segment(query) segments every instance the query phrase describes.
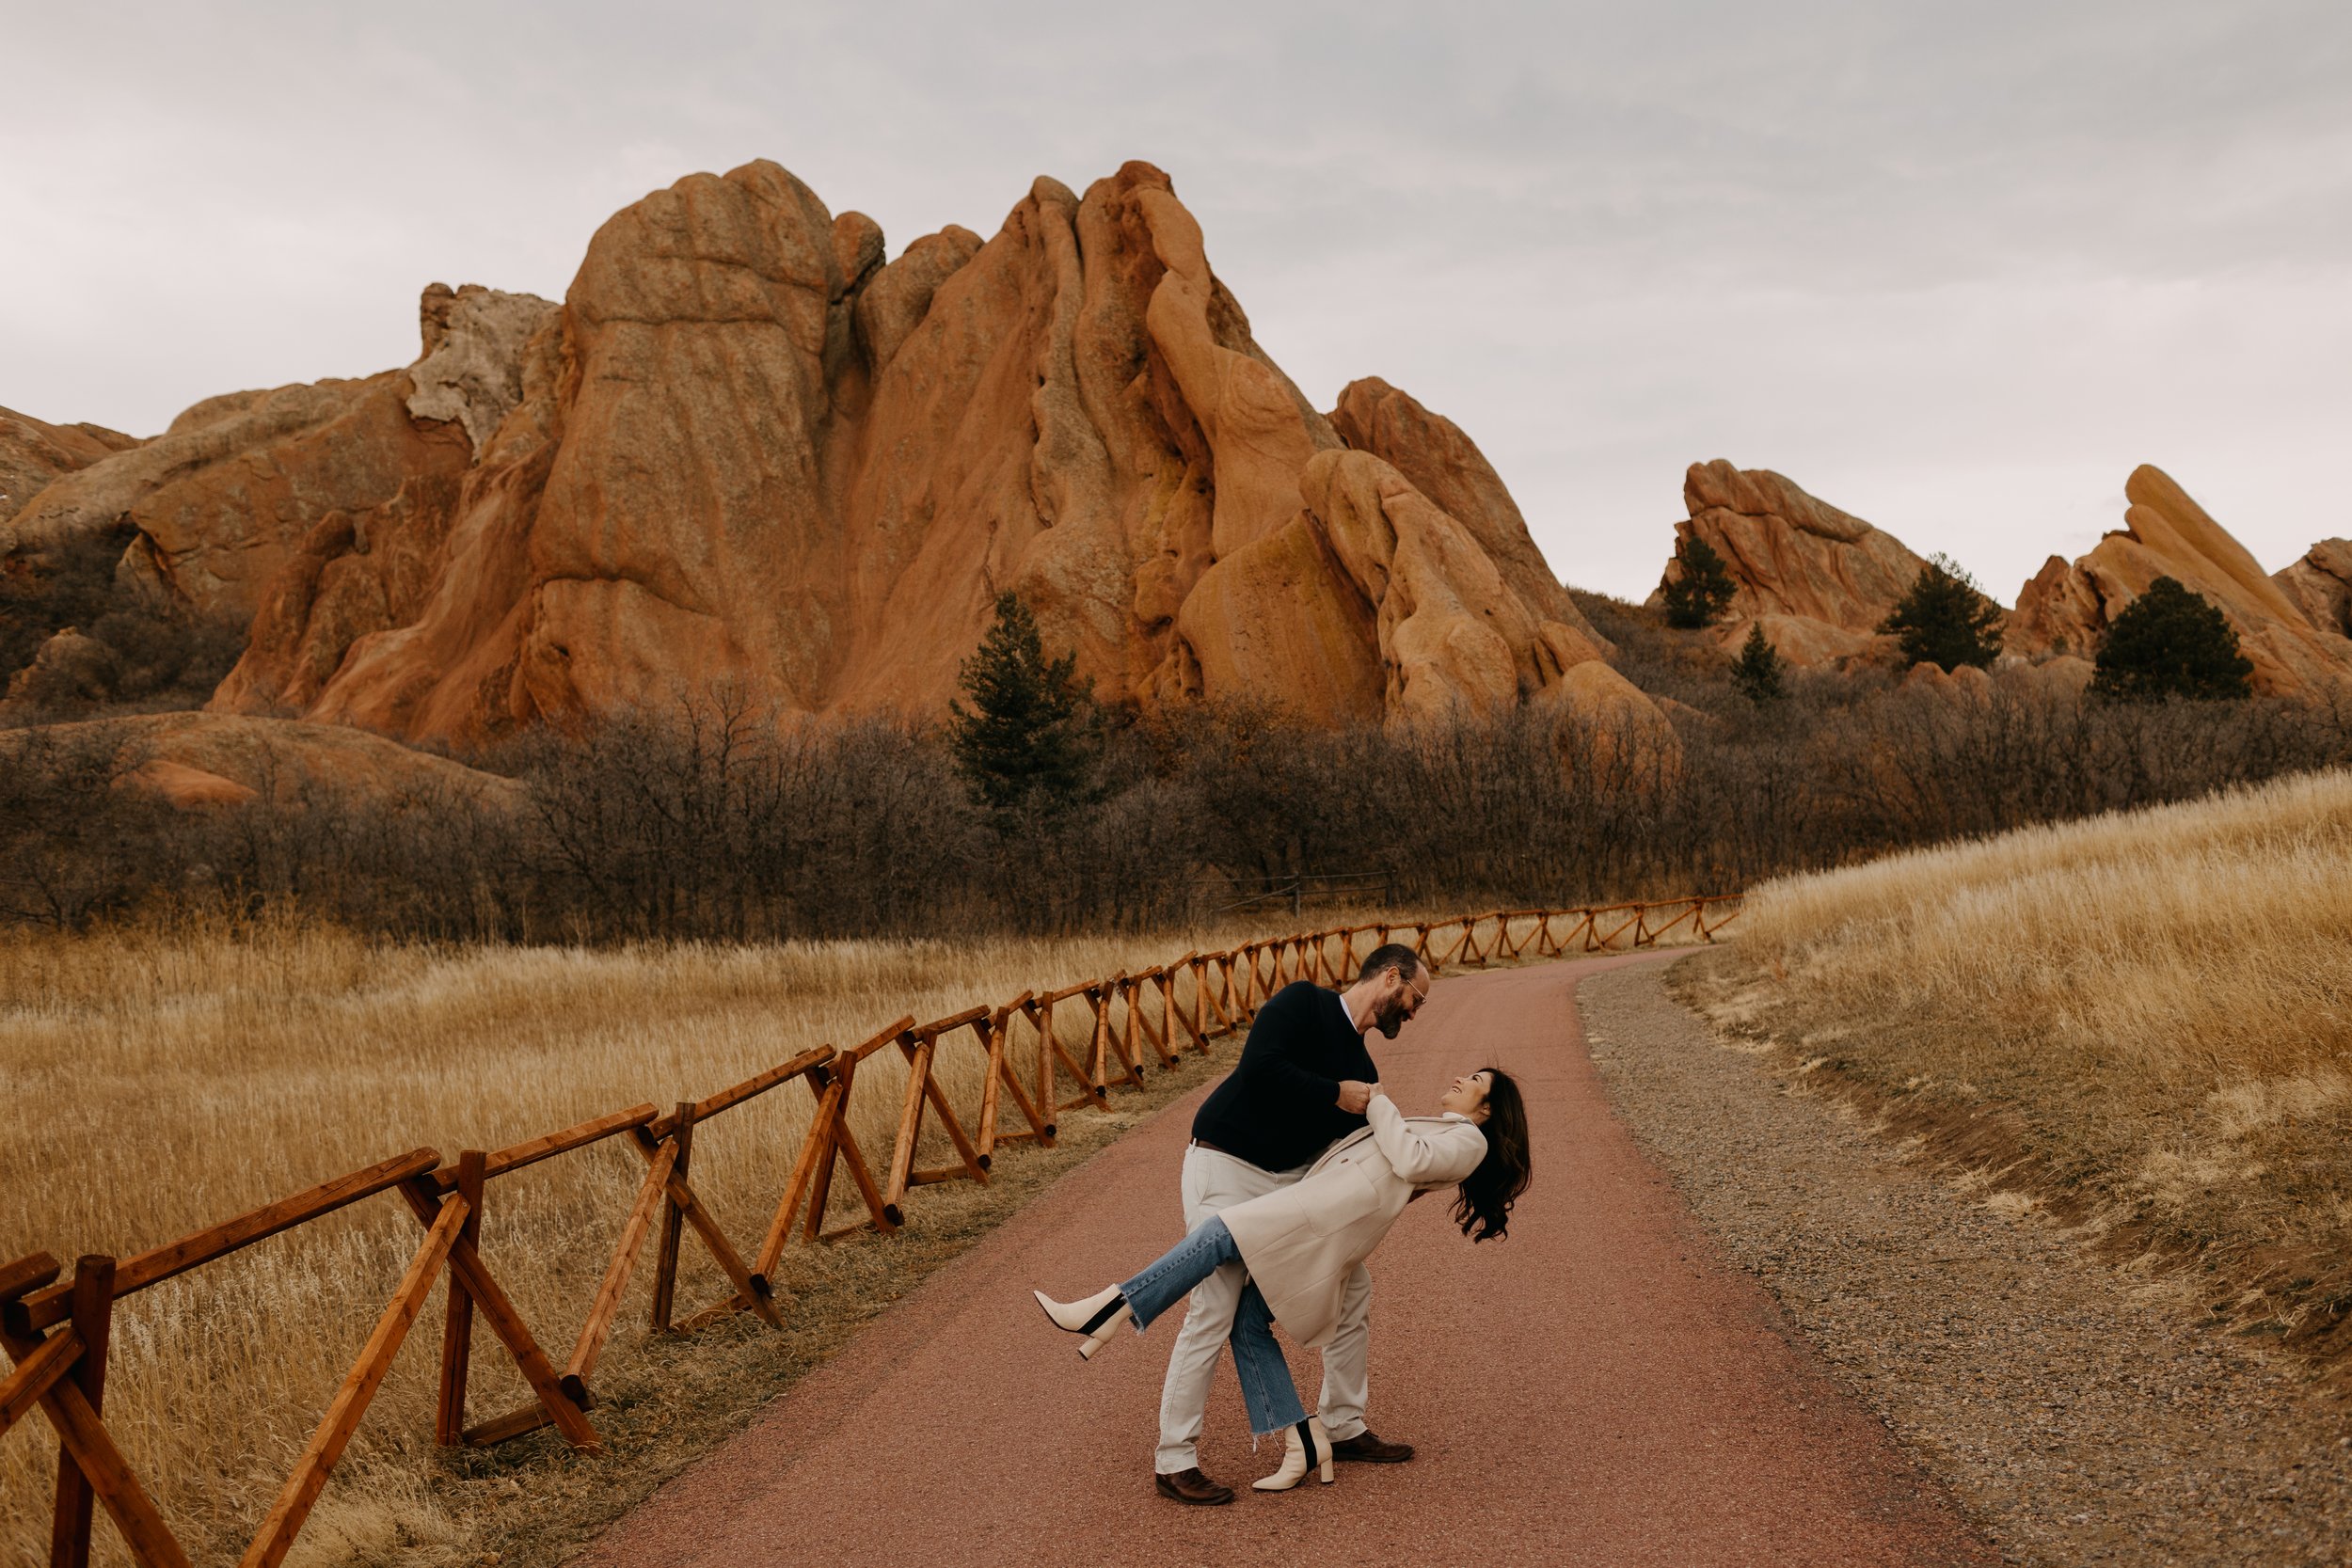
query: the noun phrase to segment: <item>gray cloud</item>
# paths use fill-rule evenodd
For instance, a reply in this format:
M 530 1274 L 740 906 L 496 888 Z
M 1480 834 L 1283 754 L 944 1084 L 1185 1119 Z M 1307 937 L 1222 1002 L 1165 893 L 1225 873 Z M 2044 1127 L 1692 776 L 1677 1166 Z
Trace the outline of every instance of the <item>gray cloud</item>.
M 1554 565 L 1572 581 L 1639 595 L 1656 579 L 1687 462 L 1714 455 L 1777 469 L 1922 547 L 1952 550 L 2003 597 L 2050 551 L 2074 553 L 2120 519 L 2122 480 L 2136 462 L 2163 464 L 2273 567 L 2352 521 L 2332 485 L 2352 406 L 2341 372 L 2352 345 L 2352 15 L 2328 4 L 1476 6 L 882 7 L 500 7 L 434 14 L 309 6 L 112 8 L 102 16 L 0 0 L 11 68 L 0 125 L 0 404 L 144 432 L 217 390 L 375 371 L 412 356 L 416 292 L 433 277 L 560 294 L 598 222 L 679 174 L 769 155 L 903 243 L 950 221 L 990 231 L 1041 171 L 1079 185 L 1139 156 L 1169 169 L 1266 345 L 1320 402 L 1355 374 L 1382 373 L 1464 423 L 1511 482 Z

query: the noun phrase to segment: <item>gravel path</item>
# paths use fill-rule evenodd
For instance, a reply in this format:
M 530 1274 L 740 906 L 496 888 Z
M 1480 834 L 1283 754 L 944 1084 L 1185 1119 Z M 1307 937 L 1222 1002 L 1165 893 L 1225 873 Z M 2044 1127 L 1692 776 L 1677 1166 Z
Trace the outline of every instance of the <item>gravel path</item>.
M 1406 1107 L 1428 1106 L 1454 1073 L 1490 1062 L 1518 1074 L 1531 1103 L 1537 1178 L 1502 1245 L 1469 1246 L 1436 1200 L 1410 1209 L 1374 1262 L 1373 1426 L 1422 1449 L 1408 1465 L 1343 1465 L 1338 1483 L 1194 1510 L 1156 1497 L 1150 1480 L 1155 1409 L 1170 1326 L 1085 1364 L 1025 1297 L 1032 1284 L 1075 1294 L 1132 1270 L 1180 1234 L 1176 1173 L 1197 1095 L 1147 1121 L 1036 1200 L 782 1397 L 748 1430 L 607 1533 L 581 1562 L 715 1568 L 749 1562 L 1232 1565 L 1315 1562 L 1685 1568 L 1991 1563 L 1995 1560 L 1874 1418 L 1842 1394 L 1751 1277 L 1723 1262 L 1607 1104 L 1578 1030 L 1576 986 L 1646 955 L 1447 977 L 1396 1042 L 1375 1042 L 1385 1081 Z M 1238 1484 L 1273 1467 L 1271 1452 L 1251 1453 L 1228 1363 L 1212 1398 L 1202 1465 Z M 1311 1398 L 1312 1356 L 1294 1358 Z
M 1947 1486 L 2007 1560 L 2048 1564 L 2283 1564 L 2352 1562 L 2352 1428 L 2344 1404 L 2313 1390 L 2298 1369 L 2198 1322 L 2190 1279 L 2141 1280 L 2117 1268 L 2014 1198 L 1985 1199 L 1911 1164 L 1841 1104 L 1811 1092 L 1769 1058 L 1725 1045 L 1665 992 L 1661 968 L 1597 976 L 1581 993 L 1592 1053 L 1612 1101 L 1723 1250 L 1763 1283 L 1843 1386 L 1876 1412 Z

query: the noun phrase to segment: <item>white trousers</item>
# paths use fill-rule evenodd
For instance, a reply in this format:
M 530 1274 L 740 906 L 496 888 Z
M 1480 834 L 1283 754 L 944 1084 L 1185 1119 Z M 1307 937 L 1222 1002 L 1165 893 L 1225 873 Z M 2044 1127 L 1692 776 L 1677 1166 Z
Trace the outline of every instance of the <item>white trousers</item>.
M 1239 1264 L 1223 1265 L 1191 1292 L 1164 1382 L 1155 1470 L 1165 1475 L 1198 1467 L 1197 1446 L 1203 1426 L 1207 1394 L 1219 1353 L 1225 1349 L 1248 1274 Z M 1336 1335 L 1324 1351 L 1318 1416 L 1333 1440 L 1345 1440 L 1364 1432 L 1371 1285 L 1367 1271 L 1359 1265 L 1346 1283 Z M 1187 1231 L 1226 1208 L 1299 1180 L 1307 1167 L 1273 1173 L 1221 1152 L 1188 1147 L 1183 1163 L 1181 1187 L 1184 1219 Z

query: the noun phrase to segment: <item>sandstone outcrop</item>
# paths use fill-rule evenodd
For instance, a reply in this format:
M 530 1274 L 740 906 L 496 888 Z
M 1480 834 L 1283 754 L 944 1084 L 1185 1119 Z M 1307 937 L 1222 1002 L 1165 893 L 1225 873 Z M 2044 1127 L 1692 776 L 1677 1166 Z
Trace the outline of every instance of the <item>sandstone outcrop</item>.
M 0 523 L 5 523 L 54 480 L 139 445 L 137 439 L 92 423 L 55 425 L 0 407 Z
M 1839 666 L 1891 657 L 1891 643 L 1877 629 L 1927 563 L 1891 535 L 1814 497 L 1783 476 L 1769 470 L 1742 470 L 1721 459 L 1690 467 L 1683 490 L 1688 518 L 1676 525 L 1677 546 L 1693 539 L 1707 542 L 1723 559 L 1737 590 L 1714 635 L 1723 647 L 1735 653 L 1757 620 L 1781 657 L 1802 666 Z M 1681 576 L 1679 559 L 1671 559 L 1650 605 L 1661 605 L 1663 589 Z
M 2273 576 L 2273 580 L 2318 630 L 2352 638 L 2352 540 L 2333 538 L 2317 542 L 2306 555 Z
M 420 309 L 422 354 L 407 372 L 412 388 L 405 404 L 413 420 L 429 422 L 457 422 L 464 427 L 476 457 L 502 420 L 522 398 L 522 350 L 531 338 L 549 323 L 557 308 L 534 295 L 500 293 L 470 283 L 454 290 L 436 282 L 424 291 Z
M 2080 698 L 2087 692 L 2095 676 L 2095 665 L 2090 660 L 2075 656 L 2060 655 L 2030 667 L 2032 675 L 2044 692 L 2070 698 Z
M 1317 703 L 1333 717 L 1406 721 L 1498 714 L 1557 683 L 1567 669 L 1597 658 L 1590 634 L 1532 612 L 1471 533 L 1389 465 L 1366 451 L 1328 450 L 1311 457 L 1299 483 L 1307 506 L 1290 524 L 1212 565 L 1180 612 L 1176 632 L 1200 693 L 1280 702 L 1304 670 L 1315 673 Z M 1359 610 L 1363 604 L 1375 608 L 1368 626 Z
M 2276 695 L 2313 695 L 2352 682 L 2352 643 L 2339 631 L 2321 629 L 2281 584 L 2264 573 L 2252 556 L 2162 470 L 2142 465 L 2127 479 L 2125 524 L 2073 563 L 2054 556 L 2022 590 L 2010 624 L 2008 647 L 2029 657 L 2068 653 L 2083 658 L 2094 656 L 2115 616 L 2159 577 L 2171 577 L 2217 606 L 2230 621 L 2253 669 L 2254 689 Z
M 263 797 L 282 804 L 302 800 L 389 809 L 441 810 L 461 802 L 502 816 L 522 810 L 524 785 L 350 727 L 240 716 L 181 712 L 94 721 L 49 726 L 54 739 L 71 749 L 76 736 L 86 733 L 113 748 L 119 768 L 117 787 L 149 792 L 175 805 L 191 808 L 236 803 Z
M 1327 419 L 1263 353 L 1164 173 L 1134 163 L 1079 195 L 1041 178 L 989 241 L 951 227 L 887 260 L 880 229 L 859 213 L 834 214 L 790 173 L 764 161 L 655 192 L 599 229 L 561 310 L 539 320 L 485 295 L 427 293 L 425 356 L 384 384 L 402 420 L 436 451 L 404 455 L 399 483 L 340 490 L 277 527 L 246 656 L 214 699 L 221 711 L 305 713 L 414 739 L 458 739 L 669 701 L 682 690 L 724 680 L 787 711 L 942 710 L 1002 588 L 1016 587 L 1101 701 L 1143 704 L 1235 698 L 1279 703 L 1325 724 L 1493 710 L 1548 690 L 1607 651 L 1545 566 L 1500 481 L 1462 433 L 1381 383 L 1358 383 Z M 262 417 L 265 404 L 231 404 L 200 428 Z
M 1531 616 L 1569 627 L 1602 657 L 1614 653 L 1613 646 L 1591 626 L 1534 544 L 1522 516 L 1501 478 L 1472 440 L 1458 426 L 1377 376 L 1350 382 L 1328 419 L 1347 446 L 1380 458 L 1443 512 L 1459 521 L 1494 564 Z
M 249 614 L 262 584 L 326 510 L 372 506 L 391 498 L 413 475 L 462 472 L 466 454 L 462 428 L 418 428 L 404 408 L 407 378 L 396 371 L 360 382 L 334 381 L 279 388 L 238 404 L 220 400 L 216 418 L 177 422 L 166 435 L 51 483 L 0 531 L 0 554 L 38 569 L 86 539 L 122 537 L 126 542 L 119 576 L 160 600 L 183 605 L 202 617 L 241 618 Z
M 73 627 L 66 627 L 43 641 L 31 661 L 10 676 L 4 694 L 8 703 L 48 706 L 101 701 L 112 693 L 119 672 L 119 657 L 105 644 Z
M 0 756 L 18 754 L 19 743 L 32 738 L 57 754 L 107 759 L 113 788 L 154 797 L 179 808 L 199 809 L 265 800 L 278 806 L 310 805 L 343 811 L 446 813 L 463 808 L 515 826 L 526 825 L 527 787 L 517 781 L 485 772 L 352 727 L 244 716 L 176 712 L 51 723 L 33 730 L 0 730 Z
M 361 516 L 410 490 L 456 482 L 469 466 L 473 447 L 520 395 L 515 356 L 532 321 L 544 321 L 553 308 L 534 298 L 435 285 L 424 299 L 425 354 L 416 366 L 355 381 L 330 381 L 213 397 L 183 413 L 163 436 L 106 454 L 54 478 L 0 527 L 0 554 L 14 569 L 38 571 L 84 540 L 119 540 L 125 549 L 117 578 L 152 600 L 206 619 L 244 621 L 254 612 L 266 583 L 329 514 Z
M 1681 737 L 1665 713 L 1618 671 L 1600 660 L 1589 660 L 1568 669 L 1557 685 L 1537 698 L 1565 719 L 1557 738 L 1564 765 L 1572 776 L 1582 774 L 1602 788 L 1640 790 L 1676 778 L 1682 768 L 1683 752 Z

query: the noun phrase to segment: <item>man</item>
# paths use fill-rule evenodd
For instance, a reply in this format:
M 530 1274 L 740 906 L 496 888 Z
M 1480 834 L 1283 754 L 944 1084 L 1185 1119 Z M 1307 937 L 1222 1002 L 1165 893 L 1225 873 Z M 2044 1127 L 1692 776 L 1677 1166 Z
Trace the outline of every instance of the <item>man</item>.
M 1261 1006 L 1234 1070 L 1212 1092 L 1196 1116 L 1181 1178 L 1184 1218 L 1188 1230 L 1226 1208 L 1296 1181 L 1329 1145 L 1366 1125 L 1364 1112 L 1379 1076 L 1366 1039 L 1375 1028 L 1391 1039 L 1425 1001 L 1433 977 L 1410 947 L 1389 943 L 1367 957 L 1354 984 L 1338 993 L 1301 980 L 1285 988 Z M 1229 1338 L 1248 1274 L 1236 1263 L 1221 1267 L 1192 1292 L 1165 1380 L 1154 1481 L 1160 1494 L 1187 1504 L 1227 1504 L 1234 1494 L 1198 1468 L 1197 1447 L 1216 1355 Z M 1340 1460 L 1399 1464 L 1412 1457 L 1410 1445 L 1383 1442 L 1365 1426 L 1371 1280 L 1359 1265 L 1346 1286 L 1337 1336 L 1324 1352 L 1319 1415 Z

